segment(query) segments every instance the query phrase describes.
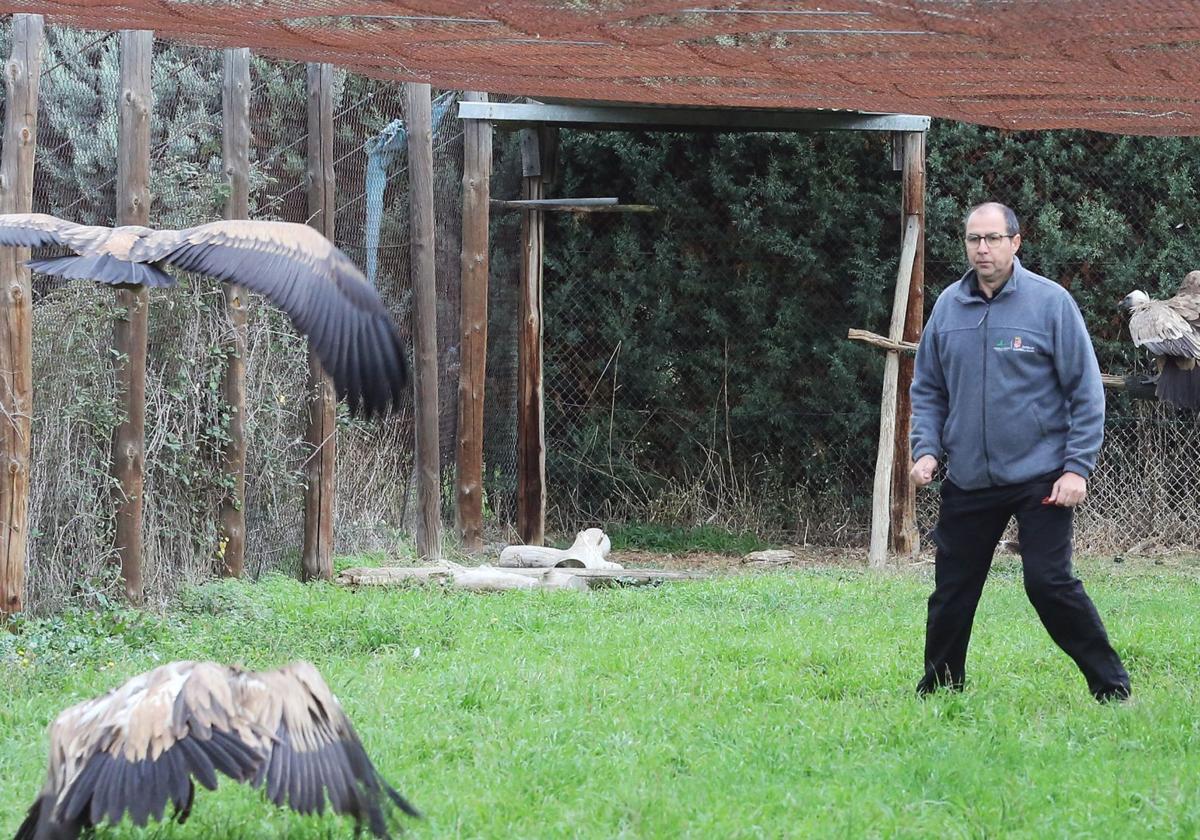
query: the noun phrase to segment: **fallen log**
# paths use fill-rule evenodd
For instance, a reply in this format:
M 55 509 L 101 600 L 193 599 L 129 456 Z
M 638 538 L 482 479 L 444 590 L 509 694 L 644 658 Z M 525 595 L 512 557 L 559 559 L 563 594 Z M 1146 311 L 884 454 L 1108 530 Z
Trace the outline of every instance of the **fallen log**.
M 579 532 L 572 546 L 568 550 L 529 545 L 509 545 L 501 551 L 498 566 L 508 568 L 542 568 L 546 567 L 604 569 L 621 569 L 622 565 L 606 560 L 611 547 L 611 540 L 601 529 L 592 528 Z
M 645 585 L 666 582 L 703 579 L 709 576 L 703 572 L 648 569 L 528 568 L 506 568 L 501 570 L 488 567 L 478 567 L 510 576 L 524 576 L 539 582 L 550 575 L 552 581 L 564 577 L 581 580 L 590 588 L 617 585 Z M 476 570 L 439 567 L 371 567 L 346 569 L 335 579 L 337 584 L 351 586 L 412 586 L 433 583 L 454 586 L 456 576 Z

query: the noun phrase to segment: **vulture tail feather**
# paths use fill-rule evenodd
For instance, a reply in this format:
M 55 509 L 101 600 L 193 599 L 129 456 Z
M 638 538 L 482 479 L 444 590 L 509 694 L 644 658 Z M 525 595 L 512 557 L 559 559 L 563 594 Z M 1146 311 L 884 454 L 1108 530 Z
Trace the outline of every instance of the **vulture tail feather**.
M 1183 370 L 1168 362 L 1158 379 L 1156 392 L 1159 400 L 1186 409 L 1200 409 L 1200 368 L 1194 367 L 1190 370 Z

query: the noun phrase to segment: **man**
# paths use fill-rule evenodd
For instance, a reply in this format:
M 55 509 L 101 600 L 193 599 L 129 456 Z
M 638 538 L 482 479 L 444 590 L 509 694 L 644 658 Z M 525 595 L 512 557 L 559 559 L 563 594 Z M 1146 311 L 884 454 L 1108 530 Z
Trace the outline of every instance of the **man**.
M 1082 583 L 1072 574 L 1071 555 L 1073 508 L 1082 501 L 1103 439 L 1104 399 L 1098 364 L 1079 309 L 1065 288 L 1023 268 L 1016 256 L 1022 240 L 1014 211 L 996 202 L 973 207 L 965 221 L 965 247 L 971 269 L 938 297 L 919 345 L 912 387 L 911 475 L 917 486 L 929 485 L 940 460 L 947 459 L 947 477 L 942 481 L 939 520 L 931 536 L 936 545 L 935 590 L 929 599 L 924 674 L 916 689 L 923 696 L 942 686 L 961 690 L 965 679 L 965 660 L 973 619 L 995 548 L 1011 517 L 1017 517 L 1026 593 L 1051 637 L 1079 666 L 1095 699 L 1104 701 L 1129 697 L 1129 678 Z

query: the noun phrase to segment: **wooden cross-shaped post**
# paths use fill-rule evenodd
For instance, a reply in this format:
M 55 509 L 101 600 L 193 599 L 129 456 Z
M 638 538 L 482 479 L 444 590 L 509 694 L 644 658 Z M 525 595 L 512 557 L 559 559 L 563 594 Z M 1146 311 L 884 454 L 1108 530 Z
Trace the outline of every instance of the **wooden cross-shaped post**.
M 907 217 L 895 290 L 888 340 L 891 345 L 886 356 L 881 406 L 879 443 L 872 498 L 872 517 L 869 562 L 870 567 L 880 567 L 886 564 L 890 517 L 893 466 L 896 452 L 895 439 L 900 354 L 908 305 L 908 292 L 921 231 L 920 217 L 913 213 Z

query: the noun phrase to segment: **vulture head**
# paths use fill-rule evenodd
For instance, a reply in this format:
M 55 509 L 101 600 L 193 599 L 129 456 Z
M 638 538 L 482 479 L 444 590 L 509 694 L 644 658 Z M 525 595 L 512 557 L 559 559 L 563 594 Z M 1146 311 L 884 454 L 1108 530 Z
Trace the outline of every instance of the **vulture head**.
M 326 807 L 355 819 L 356 833 L 365 825 L 375 837 L 389 838 L 389 814 L 395 808 L 415 817 L 419 812 L 379 776 L 339 703 L 313 665 L 300 661 L 272 671 L 253 672 L 209 662 L 178 661 L 134 677 L 103 696 L 76 705 L 60 713 L 50 727 L 50 761 L 46 780 L 14 840 L 73 840 L 102 822 L 119 823 L 127 813 L 134 824 L 143 827 L 151 817 L 160 821 L 169 802 L 176 820 L 184 823 L 192 809 L 196 782 L 210 790 L 217 788 L 217 773 L 262 789 L 270 801 L 303 814 L 323 813 Z
M 1144 348 L 1154 356 L 1159 373 L 1155 392 L 1160 400 L 1186 409 L 1200 409 L 1200 327 L 1200 271 L 1193 271 L 1186 276 L 1174 296 L 1165 300 L 1154 300 L 1141 290 L 1132 291 L 1122 300 L 1121 307 L 1129 312 L 1129 330 L 1135 346 Z
M 272 221 L 224 220 L 182 230 L 156 230 L 139 226 L 106 227 L 81 225 L 45 214 L 0 214 L 0 245 L 25 247 L 60 246 L 75 252 L 70 255 L 29 260 L 28 265 L 35 272 L 71 280 L 81 279 L 124 288 L 173 286 L 177 281 L 165 268 L 195 272 L 260 293 L 285 312 L 309 344 L 352 413 L 369 417 L 397 407 L 408 391 L 408 369 L 403 341 L 379 294 L 349 258 L 317 231 L 306 225 Z

